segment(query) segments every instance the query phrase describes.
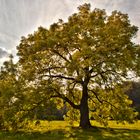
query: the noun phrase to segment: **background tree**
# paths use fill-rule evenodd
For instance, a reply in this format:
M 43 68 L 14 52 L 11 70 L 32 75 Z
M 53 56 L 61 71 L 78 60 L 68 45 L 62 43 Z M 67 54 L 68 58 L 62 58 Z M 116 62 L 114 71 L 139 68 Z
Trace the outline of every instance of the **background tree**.
M 129 87 L 126 91 L 126 93 L 133 102 L 132 105 L 136 110 L 137 111 L 139 112 L 139 113 L 137 117 L 139 120 L 140 118 L 140 85 L 140 81 L 130 81 L 132 82 L 127 82 L 123 85 L 126 87 L 126 86 L 131 85 Z
M 25 78 L 20 75 L 21 70 L 19 66 L 18 68 L 18 64 L 14 64 L 12 55 L 9 55 L 9 60 L 4 62 L 1 68 L 0 75 L 0 129 L 10 129 L 16 130 L 27 125 L 28 120 L 41 119 L 47 119 L 51 120 L 56 119 L 63 119 L 62 117 L 63 112 L 58 111 L 54 102 L 53 99 L 48 102 L 46 100 L 48 100 L 44 97 L 42 93 L 38 95 L 38 89 L 33 86 L 27 86 Z M 45 98 L 45 102 L 44 103 L 44 98 Z
M 1 66 L 0 77 L 0 118 L 1 128 L 10 129 L 13 124 L 13 128 L 14 127 L 18 126 L 15 123 L 15 119 L 14 117 L 17 112 L 18 112 L 19 108 L 20 108 L 19 103 L 17 100 L 17 97 L 21 95 L 18 93 L 18 89 L 19 91 L 17 84 L 18 86 L 17 79 L 17 69 L 16 64 L 13 63 L 13 57 L 11 54 L 9 57 L 9 61 L 6 61 L 4 62 L 2 68 Z
M 44 100 L 52 98 L 61 99 L 68 103 L 73 108 L 79 111 L 80 115 L 80 126 L 84 128 L 92 127 L 89 120 L 90 111 L 94 119 L 103 123 L 111 118 L 120 121 L 125 120 L 131 122 L 135 116 L 132 109 L 129 106 L 131 103 L 122 89 L 122 82 L 128 78 L 128 72 L 133 71 L 137 75 L 138 70 L 137 63 L 139 59 L 138 50 L 139 46 L 132 42 L 133 37 L 137 34 L 138 27 L 131 25 L 127 14 L 115 11 L 109 16 L 106 14 L 105 10 L 95 9 L 91 12 L 90 8 L 90 4 L 85 4 L 78 7 L 78 12 L 69 17 L 67 23 L 60 19 L 57 23 L 52 24 L 48 30 L 40 26 L 34 34 L 29 34 L 28 37 L 22 37 L 18 49 L 19 62 L 23 70 L 22 75 L 26 78 L 26 82 L 30 85 L 41 89 L 37 91 L 44 96 Z

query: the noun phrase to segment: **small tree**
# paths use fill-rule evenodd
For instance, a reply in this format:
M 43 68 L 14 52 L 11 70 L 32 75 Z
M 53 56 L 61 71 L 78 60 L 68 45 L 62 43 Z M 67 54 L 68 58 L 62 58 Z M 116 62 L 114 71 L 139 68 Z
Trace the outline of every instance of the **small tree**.
M 21 41 L 17 49 L 18 49 L 19 61 L 23 70 L 23 75 L 30 84 L 35 87 L 40 87 L 40 92 L 49 98 L 61 98 L 73 108 L 79 110 L 80 114 L 80 126 L 83 128 L 87 128 L 91 127 L 89 119 L 89 113 L 92 112 L 91 116 L 98 121 L 108 120 L 111 118 L 118 120 L 124 120 L 131 121 L 134 117 L 133 109 L 129 107 L 130 102 L 122 91 L 122 82 L 128 78 L 127 72 L 132 71 L 137 75 L 137 62 L 139 58 L 138 51 L 138 45 L 132 42 L 133 37 L 137 34 L 138 27 L 131 25 L 127 14 L 123 14 L 114 10 L 110 16 L 106 14 L 105 10 L 95 9 L 91 12 L 90 8 L 90 4 L 85 4 L 78 7 L 79 12 L 69 17 L 67 22 L 60 20 L 56 23 L 52 24 L 48 30 L 40 26 L 37 31 L 27 37 L 22 37 Z
M 16 66 L 13 62 L 13 57 L 14 56 L 10 55 L 9 60 L 4 62 L 2 68 L 1 66 L 0 77 L 0 118 L 1 128 L 9 129 L 13 126 L 14 127 L 18 126 L 15 123 L 14 115 L 18 112 L 19 108 L 20 108 L 18 102 L 16 100 L 18 88 L 16 85 L 17 85 L 17 81 L 16 77 L 17 71 Z

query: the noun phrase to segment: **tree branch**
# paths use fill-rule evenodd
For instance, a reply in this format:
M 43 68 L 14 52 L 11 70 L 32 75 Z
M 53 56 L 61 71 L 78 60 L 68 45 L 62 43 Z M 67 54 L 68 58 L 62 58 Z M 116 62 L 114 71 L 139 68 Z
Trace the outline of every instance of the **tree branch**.
M 49 74 L 51 75 L 42 75 L 45 76 L 53 78 L 58 78 L 63 79 L 70 80 L 74 81 L 78 83 L 82 83 L 82 81 L 78 80 L 76 80 L 76 79 L 72 77 L 68 77 L 61 75 L 53 75 Z
M 62 99 L 68 103 L 74 108 L 76 109 L 80 109 L 80 105 L 77 105 L 75 104 L 69 99 L 65 96 L 61 94 L 55 89 L 52 89 L 58 94 L 56 95 L 49 96 L 52 98 L 57 97 Z
M 105 100 L 100 100 L 96 92 L 92 90 L 88 90 L 90 91 L 95 95 L 97 100 L 101 103 L 106 102 L 107 103 L 116 109 L 118 109 L 118 110 L 120 109 L 116 107 L 116 106 Z M 89 97 L 90 99 L 92 98 L 90 97 Z
M 93 78 L 99 75 L 104 74 L 107 72 L 112 72 L 112 70 L 105 70 L 107 71 L 102 71 L 98 73 L 94 74 L 96 75 L 91 75 L 91 78 Z
M 53 52 L 62 58 L 63 58 L 63 60 L 67 61 L 69 63 L 71 62 L 57 51 L 55 50 L 53 50 Z

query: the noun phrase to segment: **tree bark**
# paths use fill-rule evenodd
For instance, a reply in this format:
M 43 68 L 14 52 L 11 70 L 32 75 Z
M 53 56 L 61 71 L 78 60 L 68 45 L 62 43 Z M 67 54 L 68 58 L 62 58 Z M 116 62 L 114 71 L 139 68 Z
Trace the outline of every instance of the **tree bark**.
M 80 105 L 80 127 L 84 128 L 82 129 L 90 128 L 91 126 L 91 124 L 89 119 L 89 115 L 88 100 L 88 93 L 87 84 L 84 84 L 83 86 L 82 97 Z

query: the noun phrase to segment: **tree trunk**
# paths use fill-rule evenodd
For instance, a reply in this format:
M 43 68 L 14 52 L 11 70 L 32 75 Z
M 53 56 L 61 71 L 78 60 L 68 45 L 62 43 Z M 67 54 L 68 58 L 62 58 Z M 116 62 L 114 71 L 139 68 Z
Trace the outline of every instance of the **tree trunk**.
M 91 124 L 89 119 L 89 115 L 88 100 L 88 93 L 87 84 L 85 85 L 83 85 L 83 90 L 81 102 L 80 107 L 80 127 L 85 128 L 83 129 L 87 128 L 90 128 L 91 126 Z

